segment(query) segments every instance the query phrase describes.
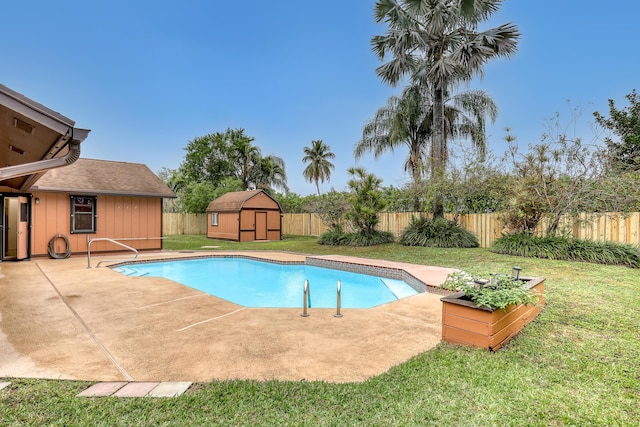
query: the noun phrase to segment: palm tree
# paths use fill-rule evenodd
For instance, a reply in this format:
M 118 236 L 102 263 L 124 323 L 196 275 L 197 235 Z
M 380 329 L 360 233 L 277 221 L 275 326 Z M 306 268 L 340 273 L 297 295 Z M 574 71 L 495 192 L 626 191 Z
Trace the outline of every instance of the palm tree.
M 386 105 L 376 112 L 373 119 L 369 120 L 364 126 L 362 139 L 357 143 L 354 149 L 354 156 L 356 160 L 368 153 L 373 153 L 376 159 L 388 151 L 392 151 L 401 145 L 407 145 L 409 152 L 408 157 L 405 163 L 405 171 L 410 172 L 415 184 L 420 181 L 428 149 L 427 144 L 431 133 L 430 124 L 431 118 L 422 99 L 422 94 L 418 86 L 411 86 L 403 91 L 400 97 L 392 96 L 388 99 Z
M 432 135 L 432 128 L 434 109 L 431 93 L 427 85 L 414 84 L 406 88 L 399 97 L 391 96 L 386 105 L 378 110 L 373 119 L 366 123 L 363 130 L 363 138 L 355 146 L 354 155 L 357 160 L 366 153 L 373 152 L 376 159 L 387 151 L 392 151 L 400 145 L 406 145 L 410 151 L 404 169 L 411 173 L 414 184 L 418 184 L 421 180 L 426 158 L 430 158 L 429 166 L 434 169 L 433 147 L 429 147 L 429 142 L 433 142 Z M 474 146 L 484 153 L 486 146 L 485 119 L 487 115 L 493 122 L 497 117 L 497 107 L 488 94 L 479 90 L 471 90 L 445 98 L 445 134 L 452 139 L 470 138 Z M 445 146 L 444 152 L 446 161 L 448 151 Z
M 230 130 L 230 147 L 231 155 L 233 162 L 236 166 L 236 177 L 241 180 L 242 184 L 243 190 L 249 189 L 251 182 L 251 169 L 257 164 L 261 157 L 261 152 L 259 147 L 253 145 L 254 138 L 244 135 L 244 129 Z
M 289 192 L 285 170 L 285 164 L 283 159 L 274 155 L 268 155 L 268 156 L 260 158 L 252 171 L 253 180 L 257 189 L 263 189 L 270 193 L 276 188 L 282 189 L 285 192 Z
M 302 160 L 305 163 L 309 163 L 302 173 L 306 181 L 311 182 L 315 182 L 318 194 L 320 196 L 319 181 L 324 182 L 325 178 L 329 182 L 331 173 L 335 166 L 328 159 L 335 159 L 335 154 L 330 151 L 330 147 L 321 140 L 314 140 L 311 147 L 304 147 L 304 153 L 305 155 Z
M 348 169 L 348 173 L 352 178 L 348 181 L 348 185 L 351 192 L 350 200 L 351 204 L 351 209 L 345 214 L 345 218 L 351 221 L 355 228 L 367 236 L 371 236 L 375 233 L 375 229 L 379 222 L 379 212 L 383 210 L 385 206 L 385 202 L 380 191 L 382 180 L 373 174 L 367 172 L 364 168 L 353 167 Z
M 433 99 L 432 146 L 432 176 L 438 179 L 443 176 L 446 158 L 445 109 L 445 94 L 454 84 L 464 81 L 469 81 L 476 75 L 481 75 L 484 64 L 497 57 L 509 57 L 515 53 L 520 35 L 517 26 L 509 23 L 484 31 L 477 31 L 478 24 L 486 20 L 499 9 L 503 0 L 377 0 L 374 9 L 376 23 L 385 22 L 388 27 L 385 35 L 372 37 L 372 49 L 382 61 L 390 54 L 391 59 L 376 69 L 376 73 L 384 82 L 395 85 L 405 77 L 409 77 L 414 83 L 430 85 Z M 443 206 L 441 197 L 436 197 L 433 208 L 435 216 L 443 216 Z

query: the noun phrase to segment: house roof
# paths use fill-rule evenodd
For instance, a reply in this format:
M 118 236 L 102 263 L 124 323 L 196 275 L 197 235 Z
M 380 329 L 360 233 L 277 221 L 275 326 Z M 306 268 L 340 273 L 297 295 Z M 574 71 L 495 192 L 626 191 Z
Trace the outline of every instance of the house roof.
M 30 189 L 34 191 L 49 191 L 75 193 L 81 193 L 89 195 L 97 194 L 173 198 L 177 197 L 146 165 L 142 164 L 80 158 L 74 163 L 63 168 L 48 170 Z
M 5 86 L 0 83 L 0 186 L 27 191 L 46 170 L 67 165 L 74 162 L 79 155 L 79 145 L 89 134 L 90 130 L 75 128 L 74 121 L 48 108 Z
M 275 201 L 272 197 L 262 190 L 253 190 L 247 191 L 229 192 L 214 200 L 207 206 L 207 212 L 239 212 L 247 201 L 259 194 L 263 193 L 268 197 Z

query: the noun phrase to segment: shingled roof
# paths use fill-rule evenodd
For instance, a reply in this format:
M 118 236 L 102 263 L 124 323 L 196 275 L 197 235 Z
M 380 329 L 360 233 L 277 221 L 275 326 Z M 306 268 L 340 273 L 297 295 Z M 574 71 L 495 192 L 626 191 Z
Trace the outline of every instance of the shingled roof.
M 258 194 L 263 193 L 271 198 L 269 195 L 262 190 L 253 190 L 249 191 L 229 192 L 210 202 L 207 208 L 207 212 L 239 212 L 242 208 L 245 202 Z
M 118 195 L 149 197 L 176 198 L 176 196 L 146 165 L 142 164 L 80 158 L 71 165 L 47 171 L 31 188 L 32 191 L 50 191 L 75 193 Z

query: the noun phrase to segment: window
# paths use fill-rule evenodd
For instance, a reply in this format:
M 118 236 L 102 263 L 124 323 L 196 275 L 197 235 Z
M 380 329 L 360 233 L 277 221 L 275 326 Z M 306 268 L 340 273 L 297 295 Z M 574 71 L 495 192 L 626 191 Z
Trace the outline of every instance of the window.
M 20 203 L 20 222 L 28 222 L 28 204 L 26 203 Z
M 71 233 L 96 233 L 96 197 L 88 196 L 71 196 Z
M 211 225 L 214 226 L 218 226 L 218 213 L 212 213 L 211 216 Z

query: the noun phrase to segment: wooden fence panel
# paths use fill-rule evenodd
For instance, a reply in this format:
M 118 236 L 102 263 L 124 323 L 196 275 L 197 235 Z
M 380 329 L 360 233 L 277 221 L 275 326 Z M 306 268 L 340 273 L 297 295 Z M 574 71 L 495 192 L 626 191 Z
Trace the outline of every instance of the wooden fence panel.
M 207 214 L 170 213 L 163 213 L 163 236 L 174 235 L 188 235 L 207 234 Z
M 574 217 L 568 216 L 562 218 L 559 225 L 559 231 L 572 235 L 577 238 L 624 243 L 640 246 L 640 211 L 629 214 L 611 213 L 588 214 L 582 213 Z M 504 228 L 499 213 L 484 213 L 480 214 L 467 214 L 458 216 L 458 224 L 477 236 L 481 247 L 486 248 L 491 247 L 494 241 L 502 235 Z M 207 214 L 200 214 L 163 213 L 163 235 L 196 234 L 207 234 Z M 282 235 L 318 236 L 328 229 L 316 214 L 310 213 L 289 214 L 282 214 Z M 390 231 L 397 239 L 409 224 L 412 217 L 420 214 L 413 212 L 382 212 L 380 218 L 378 229 L 382 231 Z M 537 227 L 540 233 L 548 225 L 543 222 Z M 452 219 L 452 215 L 447 215 L 447 219 Z

